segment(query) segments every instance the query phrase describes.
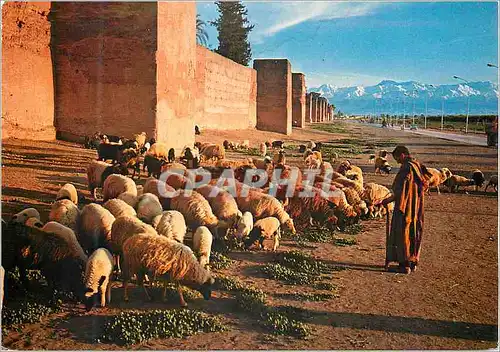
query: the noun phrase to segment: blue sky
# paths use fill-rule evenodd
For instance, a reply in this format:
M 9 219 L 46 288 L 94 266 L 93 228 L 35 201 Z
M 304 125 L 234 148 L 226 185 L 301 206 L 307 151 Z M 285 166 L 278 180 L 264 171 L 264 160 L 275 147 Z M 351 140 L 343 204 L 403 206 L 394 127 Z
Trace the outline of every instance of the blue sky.
M 319 1 L 315 2 L 244 2 L 248 10 L 248 20 L 256 26 L 250 35 L 253 58 L 289 58 L 293 71 L 306 73 L 306 83 L 309 88 L 325 83 L 338 86 L 373 85 L 385 79 L 400 81 L 416 80 L 423 83 L 442 84 L 452 84 L 460 82 L 452 78 L 454 74 L 470 81 L 498 81 L 498 69 L 487 67 L 487 63 L 498 64 L 498 2 L 333 2 Z M 214 2 L 197 2 L 197 12 L 206 23 L 219 17 Z M 216 48 L 218 44 L 216 28 L 207 24 L 207 31 L 209 35 L 209 47 Z

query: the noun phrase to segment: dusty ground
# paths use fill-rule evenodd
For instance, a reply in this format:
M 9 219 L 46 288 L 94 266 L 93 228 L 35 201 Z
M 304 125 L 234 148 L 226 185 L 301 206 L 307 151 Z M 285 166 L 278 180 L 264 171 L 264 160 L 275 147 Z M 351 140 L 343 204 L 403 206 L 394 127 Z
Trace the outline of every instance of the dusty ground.
M 272 253 L 257 252 L 233 253 L 229 256 L 238 261 L 224 272 L 254 284 L 268 293 L 270 304 L 289 304 L 299 306 L 312 312 L 308 322 L 315 336 L 307 340 L 297 340 L 287 337 L 270 337 L 245 314 L 233 312 L 231 298 L 217 291 L 212 301 L 195 301 L 191 307 L 221 315 L 230 327 L 230 332 L 203 334 L 184 339 L 154 340 L 131 348 L 172 350 L 181 349 L 393 349 L 484 349 L 497 347 L 498 304 L 497 231 L 497 196 L 493 193 L 475 192 L 454 194 L 443 192 L 439 197 L 435 192 L 426 197 L 425 228 L 421 264 L 418 271 L 407 276 L 383 271 L 385 248 L 385 224 L 383 220 L 363 221 L 364 231 L 356 236 L 358 244 L 350 247 L 337 247 L 330 244 L 314 244 L 318 248 L 308 251 L 316 257 L 347 268 L 334 274 L 333 282 L 340 286 L 339 297 L 325 302 L 306 302 L 288 301 L 275 297 L 276 293 L 295 291 L 311 291 L 310 287 L 290 286 L 261 277 L 255 268 L 272 260 Z M 2 143 L 2 217 L 6 217 L 28 205 L 36 207 L 41 211 L 43 220 L 47 219 L 47 211 L 59 187 L 66 182 L 72 182 L 87 198 L 85 167 L 89 160 L 95 157 L 95 151 L 88 151 L 74 144 L 59 142 L 54 143 L 7 140 Z M 73 309 L 64 313 L 47 317 L 40 324 L 28 325 L 20 333 L 13 331 L 4 336 L 3 345 L 11 349 L 119 349 L 116 345 L 95 343 L 103 317 L 127 308 L 166 307 L 161 303 L 145 303 L 140 294 L 134 295 L 128 304 L 123 303 L 121 283 L 115 282 L 112 306 L 87 314 Z M 453 173 L 468 175 L 475 167 L 483 170 L 487 177 L 497 172 L 497 150 L 420 136 L 405 136 L 399 131 L 349 124 L 349 133 L 344 135 L 296 129 L 290 139 L 294 141 L 320 140 L 327 141 L 342 138 L 358 138 L 365 141 L 395 141 L 406 144 L 419 160 L 429 166 L 450 168 Z M 225 139 L 238 140 L 249 139 L 252 145 L 267 139 L 282 139 L 282 135 L 257 131 L 240 131 L 226 132 L 204 131 L 199 141 L 221 142 Z M 395 176 L 375 176 L 367 154 L 354 155 L 351 160 L 364 169 L 366 181 L 373 181 L 389 186 Z M 285 241 L 278 250 L 296 249 L 293 242 Z M 29 335 L 30 345 L 25 344 Z M 291 164 L 299 162 L 296 157 Z

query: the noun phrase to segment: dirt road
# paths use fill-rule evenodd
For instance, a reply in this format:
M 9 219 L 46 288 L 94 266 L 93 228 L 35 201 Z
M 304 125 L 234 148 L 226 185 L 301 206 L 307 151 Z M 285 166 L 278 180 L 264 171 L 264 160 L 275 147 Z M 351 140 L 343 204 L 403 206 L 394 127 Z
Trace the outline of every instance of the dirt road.
M 219 292 L 212 301 L 195 301 L 191 307 L 222 315 L 231 329 L 227 332 L 196 335 L 185 339 L 155 340 L 131 347 L 135 349 L 274 349 L 484 349 L 497 347 L 498 286 L 497 249 L 498 201 L 495 193 L 474 192 L 451 194 L 444 191 L 439 196 L 434 192 L 426 197 L 425 226 L 421 263 L 417 272 L 407 275 L 383 272 L 385 249 L 385 220 L 363 221 L 364 231 L 356 236 L 357 245 L 345 247 L 317 243 L 315 249 L 303 249 L 318 258 L 345 268 L 335 273 L 332 282 L 339 286 L 339 297 L 323 302 L 307 302 L 287 301 L 276 294 L 293 291 L 312 292 L 310 287 L 285 285 L 277 281 L 264 278 L 257 269 L 273 259 L 271 252 L 235 252 L 229 255 L 236 261 L 225 273 L 253 284 L 267 292 L 270 305 L 289 304 L 306 309 L 310 315 L 306 322 L 312 328 L 313 336 L 307 340 L 270 336 L 244 314 L 233 311 L 231 299 Z M 61 142 L 34 142 L 8 140 L 3 142 L 2 159 L 2 217 L 6 217 L 30 204 L 41 210 L 44 221 L 59 186 L 66 182 L 73 182 L 87 197 L 85 171 L 86 163 L 95 156 L 95 151 L 84 150 L 73 144 Z M 327 141 L 350 138 L 366 143 L 370 140 L 406 144 L 420 161 L 430 167 L 448 167 L 452 172 L 467 176 L 478 167 L 488 177 L 497 172 L 497 151 L 488 148 L 384 129 L 358 125 L 346 125 L 347 133 L 332 134 L 310 130 L 295 130 L 289 140 L 305 142 L 309 139 Z M 68 312 L 46 318 L 39 324 L 27 325 L 20 333 L 13 330 L 3 337 L 3 346 L 14 349 L 119 349 L 116 345 L 95 343 L 103 318 L 127 308 L 141 309 L 166 307 L 162 302 L 145 303 L 139 294 L 128 303 L 123 303 L 121 283 L 115 282 L 111 307 L 87 313 Z M 257 131 L 216 132 L 204 131 L 198 140 L 220 142 L 226 139 L 238 140 L 249 139 L 251 144 L 284 136 Z M 394 173 L 388 176 L 375 175 L 366 154 L 356 154 L 349 158 L 363 169 L 366 182 L 376 182 L 389 186 L 394 178 Z M 283 241 L 280 251 L 296 249 L 294 241 Z M 289 164 L 300 164 L 300 158 L 290 157 Z M 26 345 L 26 336 L 30 336 L 30 344 Z

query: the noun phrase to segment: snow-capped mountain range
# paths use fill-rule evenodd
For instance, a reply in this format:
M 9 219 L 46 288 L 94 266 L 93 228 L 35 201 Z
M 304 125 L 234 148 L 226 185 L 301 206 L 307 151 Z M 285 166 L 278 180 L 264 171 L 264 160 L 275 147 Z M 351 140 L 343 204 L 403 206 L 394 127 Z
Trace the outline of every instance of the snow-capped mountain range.
M 413 114 L 413 111 L 416 115 L 425 114 L 427 102 L 427 114 L 432 115 L 440 115 L 443 107 L 445 115 L 465 114 L 467 110 L 467 99 L 469 99 L 469 114 L 498 114 L 498 85 L 488 81 L 480 82 L 461 83 L 450 85 L 439 85 L 425 84 L 413 81 L 403 82 L 397 82 L 389 80 L 385 80 L 373 86 L 337 87 L 330 84 L 324 84 L 317 88 L 310 88 L 307 92 L 318 92 L 336 106 L 336 111 L 341 111 L 347 114 Z

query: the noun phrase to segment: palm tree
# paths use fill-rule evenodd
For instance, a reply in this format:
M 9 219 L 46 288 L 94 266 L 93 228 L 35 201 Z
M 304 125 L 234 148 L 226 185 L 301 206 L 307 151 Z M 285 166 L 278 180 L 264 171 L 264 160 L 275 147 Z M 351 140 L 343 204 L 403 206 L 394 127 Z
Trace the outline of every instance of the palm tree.
M 197 14 L 196 23 L 196 35 L 197 43 L 201 45 L 206 46 L 209 38 L 205 28 L 206 23 L 202 20 L 199 18 L 200 14 Z

